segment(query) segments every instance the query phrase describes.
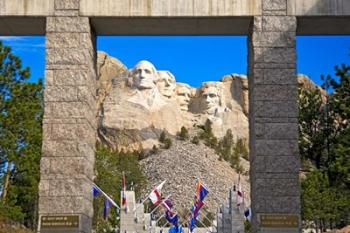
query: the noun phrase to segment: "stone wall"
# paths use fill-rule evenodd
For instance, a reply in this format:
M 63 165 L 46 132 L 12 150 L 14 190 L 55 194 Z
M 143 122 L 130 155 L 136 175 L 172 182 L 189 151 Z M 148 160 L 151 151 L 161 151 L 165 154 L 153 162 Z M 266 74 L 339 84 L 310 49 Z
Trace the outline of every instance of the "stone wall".
M 250 173 L 252 197 L 253 225 L 253 232 L 261 232 L 265 230 L 261 227 L 260 217 L 267 214 L 278 214 L 283 215 L 290 214 L 300 216 L 300 188 L 298 175 L 299 167 L 297 107 L 297 91 L 295 39 L 297 22 L 295 17 L 287 15 L 287 0 L 262 0 L 263 15 L 254 17 L 252 22 L 249 43 L 249 75 L 250 127 L 250 148 L 251 168 Z M 281 231 L 281 229 L 268 229 L 268 232 Z M 294 228 L 294 232 L 298 232 L 298 228 Z
M 66 215 L 78 215 L 80 219 L 80 232 L 91 233 L 91 219 L 93 214 L 91 190 L 94 173 L 94 161 L 96 134 L 96 72 L 95 37 L 90 27 L 89 18 L 85 17 L 78 17 L 79 0 L 55 0 L 55 16 L 47 18 L 46 29 L 46 82 L 44 99 L 45 109 L 43 127 L 43 143 L 41 165 L 41 177 L 39 189 L 39 216 Z

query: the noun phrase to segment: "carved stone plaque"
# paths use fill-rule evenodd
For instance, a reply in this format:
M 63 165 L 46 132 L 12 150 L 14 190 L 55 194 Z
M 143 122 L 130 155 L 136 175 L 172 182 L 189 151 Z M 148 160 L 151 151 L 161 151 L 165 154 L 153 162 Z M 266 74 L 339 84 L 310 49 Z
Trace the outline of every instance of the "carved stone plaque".
M 41 230 L 42 233 L 50 233 L 71 232 L 79 232 L 79 216 L 75 215 L 68 215 L 66 216 L 41 216 L 41 222 L 40 226 Z

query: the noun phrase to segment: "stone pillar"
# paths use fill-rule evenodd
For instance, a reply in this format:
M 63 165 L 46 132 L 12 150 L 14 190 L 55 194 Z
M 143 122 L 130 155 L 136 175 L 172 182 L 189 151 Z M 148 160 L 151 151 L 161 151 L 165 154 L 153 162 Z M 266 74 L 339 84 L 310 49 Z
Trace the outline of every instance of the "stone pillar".
M 74 216 L 79 219 L 79 230 L 67 227 L 63 232 L 70 232 L 91 233 L 91 222 L 93 214 L 92 195 L 91 191 L 94 172 L 94 159 L 96 135 L 96 92 L 95 88 L 96 76 L 95 67 L 96 63 L 95 36 L 90 27 L 89 18 L 79 16 L 79 0 L 55 0 L 55 16 L 46 18 L 46 81 L 44 97 L 45 109 L 43 125 L 43 143 L 41 165 L 41 178 L 39 187 L 39 232 L 50 232 L 50 226 L 44 229 L 40 225 L 49 216 Z M 59 217 L 51 221 L 60 221 Z
M 300 192 L 299 175 L 298 126 L 297 117 L 298 113 L 297 100 L 296 55 L 295 41 L 297 24 L 296 17 L 287 15 L 287 0 L 262 0 L 262 15 L 253 18 L 249 37 L 249 104 L 251 172 L 250 170 L 252 207 L 253 217 L 252 221 L 253 227 L 253 232 L 300 232 Z

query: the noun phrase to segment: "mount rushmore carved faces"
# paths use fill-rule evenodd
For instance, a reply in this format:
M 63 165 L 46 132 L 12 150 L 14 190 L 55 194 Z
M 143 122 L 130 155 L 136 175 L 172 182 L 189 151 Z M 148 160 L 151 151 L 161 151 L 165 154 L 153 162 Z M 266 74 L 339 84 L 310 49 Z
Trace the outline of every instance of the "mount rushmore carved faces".
M 158 88 L 161 94 L 166 97 L 169 98 L 173 97 L 175 92 L 176 85 L 176 81 L 174 76 L 168 71 L 158 71 L 159 79 L 159 80 L 157 83 Z
M 165 130 L 172 135 L 176 135 L 183 125 L 189 129 L 196 125 L 204 124 L 207 120 L 211 120 L 213 132 L 216 137 L 221 137 L 225 135 L 227 129 L 231 129 L 234 135 L 246 138 L 248 130 L 248 121 L 246 115 L 242 112 L 241 105 L 232 97 L 242 95 L 241 81 L 239 77 L 235 78 L 232 75 L 226 76 L 220 81 L 202 83 L 201 88 L 194 88 L 184 83 L 176 83 L 175 78 L 170 71 L 164 70 L 158 71 L 151 62 L 143 60 L 130 69 L 125 68 L 120 74 L 115 75 L 116 67 L 111 67 L 109 63 L 99 63 L 103 66 L 98 69 L 104 72 L 103 74 L 111 79 L 111 88 L 108 92 L 102 104 L 101 124 L 105 131 L 101 132 L 105 141 L 118 148 L 132 148 L 134 149 L 145 148 L 149 149 L 158 143 L 158 134 L 161 130 Z M 100 77 L 99 81 L 105 82 L 106 78 Z M 117 132 L 122 132 L 120 136 L 116 137 Z

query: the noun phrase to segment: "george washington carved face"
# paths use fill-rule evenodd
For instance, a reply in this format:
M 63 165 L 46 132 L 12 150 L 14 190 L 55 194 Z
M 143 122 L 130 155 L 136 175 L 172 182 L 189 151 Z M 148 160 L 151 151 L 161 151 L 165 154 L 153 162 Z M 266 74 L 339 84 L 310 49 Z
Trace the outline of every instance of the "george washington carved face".
M 154 89 L 156 86 L 156 82 L 158 79 L 156 70 L 153 64 L 147 61 L 143 60 L 138 63 L 133 69 L 132 74 L 133 82 L 134 86 L 141 90 L 144 89 Z

